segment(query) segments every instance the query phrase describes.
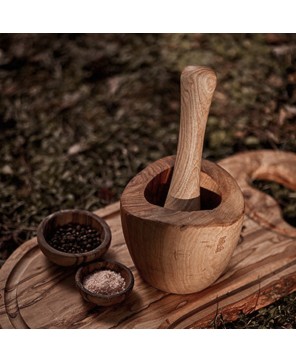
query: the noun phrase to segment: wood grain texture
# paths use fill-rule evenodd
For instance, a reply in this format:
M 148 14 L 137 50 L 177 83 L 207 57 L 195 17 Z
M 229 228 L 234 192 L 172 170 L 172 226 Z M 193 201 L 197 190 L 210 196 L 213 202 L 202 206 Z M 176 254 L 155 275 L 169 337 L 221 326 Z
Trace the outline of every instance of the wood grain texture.
M 188 66 L 183 71 L 181 75 L 181 110 L 179 136 L 176 161 L 171 183 L 164 207 L 176 210 L 186 210 L 191 211 L 200 209 L 200 174 L 204 135 L 209 111 L 216 84 L 216 76 L 213 70 L 209 68 L 200 66 Z
M 269 196 L 255 189 L 250 186 L 250 164 L 253 169 L 252 173 L 255 178 L 259 177 L 256 169 L 266 170 L 266 162 L 275 165 L 269 169 L 279 170 L 266 173 L 264 178 L 280 180 L 284 183 L 288 183 L 290 188 L 296 190 L 296 173 L 291 172 L 296 166 L 296 155 L 289 153 L 266 151 L 257 151 L 233 156 L 219 163 L 234 175 L 238 180 L 240 187 L 244 188 L 246 207 L 246 213 L 240 241 L 234 252 L 226 271 L 213 285 L 201 292 L 185 295 L 179 295 L 162 292 L 150 286 L 142 280 L 135 268 L 124 241 L 121 227 L 118 203 L 97 211 L 98 215 L 105 218 L 112 231 L 112 244 L 106 255 L 107 259 L 114 259 L 125 264 L 133 271 L 135 278 L 134 290 L 128 299 L 122 304 L 106 308 L 98 307 L 84 301 L 76 289 L 74 277 L 76 268 L 66 269 L 50 263 L 40 251 L 35 238 L 25 243 L 14 252 L 0 270 L 0 324 L 2 328 L 181 328 L 206 327 L 216 324 L 222 317 L 225 322 L 235 320 L 241 312 L 250 313 L 296 290 L 296 245 L 295 228 L 278 228 L 282 221 L 273 210 L 279 206 L 274 202 L 270 205 Z M 268 219 L 268 223 L 258 215 L 258 211 L 263 212 L 261 204 L 266 205 L 265 213 Z M 253 203 L 252 197 L 259 197 L 260 203 Z
M 123 232 L 130 253 L 134 263 L 143 278 L 152 286 L 167 292 L 181 294 L 186 294 L 199 291 L 209 286 L 220 276 L 225 269 L 237 244 L 242 226 L 244 209 L 244 202 L 242 193 L 234 179 L 223 169 L 214 163 L 204 160 L 201 167 L 202 205 L 202 210 L 192 211 L 183 211 L 167 209 L 160 202 L 165 199 L 175 160 L 175 156 L 169 156 L 151 164 L 132 179 L 125 189 L 121 197 L 121 212 Z

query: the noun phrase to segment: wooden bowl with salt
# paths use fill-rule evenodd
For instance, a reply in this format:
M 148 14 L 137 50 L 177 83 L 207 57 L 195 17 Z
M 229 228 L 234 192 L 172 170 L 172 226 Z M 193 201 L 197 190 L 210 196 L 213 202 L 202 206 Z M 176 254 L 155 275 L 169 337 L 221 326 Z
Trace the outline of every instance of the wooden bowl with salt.
M 86 301 L 102 306 L 109 306 L 123 302 L 130 294 L 134 285 L 134 278 L 130 269 L 121 263 L 112 261 L 98 261 L 79 268 L 76 273 L 75 278 L 76 285 L 81 295 Z

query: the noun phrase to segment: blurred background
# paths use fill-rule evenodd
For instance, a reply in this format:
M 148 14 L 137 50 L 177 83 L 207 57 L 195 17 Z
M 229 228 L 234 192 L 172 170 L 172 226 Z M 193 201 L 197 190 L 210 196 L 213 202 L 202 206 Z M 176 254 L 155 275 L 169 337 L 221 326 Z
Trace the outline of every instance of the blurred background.
M 176 153 L 179 123 L 180 100 L 179 81 L 181 71 L 187 65 L 205 65 L 213 68 L 217 74 L 218 82 L 207 125 L 204 148 L 204 158 L 216 161 L 238 152 L 257 149 L 275 149 L 296 152 L 296 35 L 291 34 L 28 34 L 0 34 L 0 43 L 0 267 L 18 245 L 35 235 L 38 223 L 51 212 L 67 208 L 82 208 L 92 211 L 118 200 L 127 182 L 148 164 L 162 157 Z M 274 304 L 229 324 L 219 321 L 214 328 L 296 328 L 296 294 L 294 293 Z M 284 216 L 292 225 L 296 226 L 296 193 L 273 183 L 259 182 L 256 186 L 276 198 L 282 207 Z

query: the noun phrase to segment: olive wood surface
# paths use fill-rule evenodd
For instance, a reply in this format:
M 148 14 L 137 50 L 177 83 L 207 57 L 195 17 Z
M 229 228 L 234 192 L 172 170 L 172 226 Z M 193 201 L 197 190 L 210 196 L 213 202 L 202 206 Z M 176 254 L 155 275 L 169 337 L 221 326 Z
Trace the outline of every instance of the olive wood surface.
M 296 290 L 296 229 L 286 224 L 279 214 L 279 207 L 271 197 L 251 187 L 250 180 L 259 178 L 277 181 L 296 191 L 296 155 L 291 153 L 268 151 L 256 151 L 236 155 L 224 160 L 219 163 L 236 178 L 245 195 L 246 213 L 240 242 L 236 248 L 226 271 L 213 285 L 198 293 L 183 295 L 165 293 L 151 287 L 140 278 L 132 262 L 122 234 L 118 202 L 96 212 L 100 216 L 105 218 L 112 231 L 112 244 L 106 255 L 107 259 L 113 259 L 127 265 L 133 272 L 135 279 L 135 286 L 129 298 L 121 304 L 111 307 L 99 307 L 84 301 L 75 286 L 75 268 L 63 268 L 49 262 L 41 252 L 35 238 L 23 244 L 13 253 L 0 270 L 0 324 L 2 328 L 179 328 L 208 327 L 223 318 L 224 322 L 234 320 L 242 313 L 250 313 Z

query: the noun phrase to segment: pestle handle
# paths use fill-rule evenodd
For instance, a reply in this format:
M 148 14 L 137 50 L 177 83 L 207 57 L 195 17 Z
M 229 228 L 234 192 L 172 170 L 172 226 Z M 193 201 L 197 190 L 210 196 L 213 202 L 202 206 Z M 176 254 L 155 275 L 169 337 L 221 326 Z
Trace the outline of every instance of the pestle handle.
M 165 207 L 170 209 L 188 211 L 200 209 L 200 174 L 203 144 L 206 125 L 210 107 L 216 84 L 217 79 L 214 71 L 209 68 L 201 66 L 187 66 L 183 71 L 181 75 L 181 111 L 179 136 L 176 159 L 172 179 L 166 200 Z

